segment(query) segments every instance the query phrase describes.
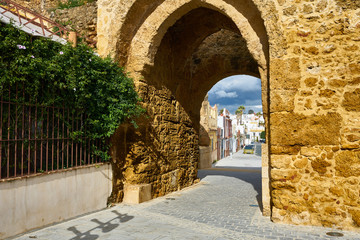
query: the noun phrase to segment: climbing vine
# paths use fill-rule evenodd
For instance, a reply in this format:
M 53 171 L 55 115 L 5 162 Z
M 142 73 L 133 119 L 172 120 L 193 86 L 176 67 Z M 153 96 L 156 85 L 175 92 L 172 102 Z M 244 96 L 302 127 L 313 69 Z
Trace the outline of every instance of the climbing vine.
M 113 134 L 118 126 L 126 120 L 130 120 L 140 114 L 143 110 L 138 104 L 139 98 L 134 89 L 133 82 L 116 63 L 109 58 L 102 59 L 94 53 L 92 49 L 85 45 L 80 45 L 74 48 L 69 44 L 65 45 L 43 38 L 35 38 L 10 25 L 0 25 L 0 94 L 14 101 L 41 106 L 70 107 L 77 113 L 82 112 L 87 116 L 80 128 L 70 134 L 75 139 L 80 139 L 82 135 L 89 139 L 107 139 Z M 107 153 L 109 145 L 104 148 L 94 150 L 106 161 L 109 157 Z M 19 88 L 24 94 L 15 95 Z

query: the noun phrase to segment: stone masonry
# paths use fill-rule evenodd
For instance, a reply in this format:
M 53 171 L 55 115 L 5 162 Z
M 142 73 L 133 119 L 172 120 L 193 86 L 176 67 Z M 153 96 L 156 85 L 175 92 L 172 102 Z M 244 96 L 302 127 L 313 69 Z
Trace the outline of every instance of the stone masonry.
M 121 127 L 114 139 L 113 154 L 118 176 L 114 183 L 118 188 L 113 194 L 116 200 L 120 201 L 123 184 L 151 184 L 153 198 L 192 184 L 195 180 L 199 152 L 198 139 L 201 102 L 209 89 L 224 77 L 236 74 L 248 74 L 262 78 L 262 93 L 267 133 L 271 211 L 272 221 L 306 225 L 335 226 L 346 229 L 360 229 L 360 40 L 360 0 L 191 0 L 98 0 L 98 51 L 103 56 L 110 54 L 130 71 L 148 114 L 139 121 L 139 128 Z M 205 41 L 215 34 L 218 41 Z M 239 41 L 225 42 L 231 36 Z M 229 51 L 218 51 L 226 47 Z

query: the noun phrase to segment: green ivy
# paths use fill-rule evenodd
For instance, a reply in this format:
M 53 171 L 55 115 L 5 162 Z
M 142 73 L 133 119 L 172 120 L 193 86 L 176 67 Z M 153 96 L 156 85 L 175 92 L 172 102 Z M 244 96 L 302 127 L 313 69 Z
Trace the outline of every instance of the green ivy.
M 72 133 L 73 138 L 78 138 L 85 135 L 88 139 L 104 139 L 109 138 L 120 124 L 141 114 L 143 110 L 138 104 L 139 98 L 134 89 L 133 82 L 116 63 L 109 58 L 103 59 L 95 55 L 92 49 L 85 45 L 80 45 L 74 48 L 69 44 L 65 45 L 43 38 L 32 37 L 12 26 L 0 24 L 0 95 L 8 88 L 15 89 L 15 86 L 20 86 L 24 89 L 27 96 L 31 96 L 29 101 L 34 104 L 45 106 L 67 106 L 85 113 L 87 117 L 81 129 Z M 107 154 L 108 144 L 105 149 L 94 151 L 105 159 L 110 158 Z

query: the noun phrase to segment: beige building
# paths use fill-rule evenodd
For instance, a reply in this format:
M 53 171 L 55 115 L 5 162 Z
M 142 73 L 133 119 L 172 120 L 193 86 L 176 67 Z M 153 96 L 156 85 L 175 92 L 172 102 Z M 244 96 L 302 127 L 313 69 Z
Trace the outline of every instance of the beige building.
M 216 104 L 213 108 L 210 104 L 208 100 L 208 96 L 207 94 L 202 104 L 200 112 L 200 126 L 201 124 L 200 133 L 200 139 L 208 139 L 204 145 L 205 146 L 200 146 L 200 162 L 199 167 L 200 169 L 205 168 L 211 167 L 212 163 L 217 159 L 217 118 L 218 108 Z

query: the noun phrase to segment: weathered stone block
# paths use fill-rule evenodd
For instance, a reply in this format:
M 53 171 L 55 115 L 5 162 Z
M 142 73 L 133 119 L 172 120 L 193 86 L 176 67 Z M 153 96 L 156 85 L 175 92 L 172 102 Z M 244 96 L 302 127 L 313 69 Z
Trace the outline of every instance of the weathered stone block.
M 338 113 L 329 113 L 325 115 L 318 115 L 306 116 L 301 114 L 291 113 L 276 113 L 270 115 L 271 127 L 270 125 L 272 136 L 272 144 L 287 145 L 337 145 L 340 141 L 340 130 L 342 118 Z
M 322 12 L 325 8 L 326 10 L 326 8 L 328 4 L 327 0 L 320 0 L 316 5 L 316 12 Z
M 203 169 L 210 168 L 212 167 L 211 148 L 210 146 L 206 147 L 204 147 L 200 146 L 199 148 L 200 152 L 199 169 Z
M 346 138 L 349 142 L 355 142 L 360 140 L 360 135 L 350 134 L 351 135 L 347 135 Z
M 308 163 L 308 159 L 306 158 L 301 158 L 303 159 L 299 159 L 294 162 L 294 166 L 299 169 L 302 169 L 306 167 Z
M 273 168 L 284 169 L 289 168 L 292 161 L 292 156 L 290 155 L 271 155 L 270 160 L 271 158 L 271 167 Z
M 303 7 L 302 12 L 305 14 L 309 14 L 313 13 L 313 8 L 311 4 L 304 4 Z
M 339 79 L 332 79 L 328 81 L 328 83 L 330 87 L 339 88 L 344 88 L 342 87 L 346 86 L 347 82 L 343 80 Z
M 360 176 L 360 151 L 340 151 L 335 154 L 335 164 L 336 164 L 335 168 L 336 172 L 336 176 L 347 177 L 355 176 L 358 177 Z
M 315 87 L 318 81 L 318 79 L 313 77 L 312 77 L 305 79 L 305 82 L 306 86 L 310 88 L 311 87 Z
M 298 89 L 300 86 L 300 79 L 301 77 L 299 63 L 299 58 L 292 58 L 288 59 L 275 59 L 271 62 L 270 69 L 270 77 L 271 75 L 270 84 L 270 88 L 274 90 L 277 89 Z M 278 104 L 275 102 L 273 102 L 269 104 Z
M 348 83 L 351 85 L 356 85 L 360 84 L 360 77 L 355 77 Z
M 262 167 L 268 167 L 269 165 L 269 159 L 268 148 L 268 144 L 262 144 L 261 147 L 261 153 Z
M 262 178 L 262 196 L 263 216 L 270 216 L 271 214 L 271 206 L 270 201 L 271 203 L 270 190 L 270 183 L 269 178 Z
M 299 152 L 301 147 L 299 146 L 286 146 L 272 145 L 270 150 L 271 152 L 271 154 L 278 154 L 276 155 L 282 154 L 297 155 Z
M 329 98 L 333 96 L 335 96 L 333 95 L 337 92 L 336 91 L 328 89 L 324 89 L 326 90 L 320 90 L 320 92 L 319 96 L 322 97 Z
M 344 195 L 344 191 L 342 187 L 338 186 L 332 186 L 334 187 L 330 187 L 329 190 L 331 193 L 338 197 L 340 197 Z
M 133 185 L 125 184 L 124 187 L 124 197 L 123 202 L 129 204 L 138 204 L 147 201 L 151 200 L 151 184 L 139 184 Z
M 327 171 L 327 167 L 329 167 L 331 166 L 331 162 L 330 164 L 329 162 L 319 158 L 315 158 L 317 159 L 311 161 L 311 165 L 314 171 L 318 172 L 321 175 L 325 174 Z
M 283 13 L 285 16 L 289 16 L 294 15 L 297 10 L 296 5 L 293 5 L 289 7 L 284 9 L 283 12 Z
M 300 154 L 304 156 L 311 157 L 318 157 L 321 153 L 322 151 L 320 149 L 313 147 L 301 147 L 301 149 Z
M 360 110 L 360 88 L 358 88 L 351 92 L 345 92 L 344 95 L 344 99 L 342 103 L 342 106 L 348 111 L 355 111 L 359 112 Z
M 318 55 L 319 53 L 319 48 L 315 47 L 316 46 L 313 46 L 309 47 L 304 47 L 303 50 L 305 52 L 312 55 Z
M 311 214 L 307 211 L 301 211 L 303 212 L 299 212 L 291 213 L 289 217 L 290 218 L 292 223 L 299 225 L 302 224 L 306 225 L 311 219 Z
M 357 226 L 360 227 L 360 210 L 358 209 L 352 209 L 348 211 L 351 213 L 352 217 L 352 219 Z
M 283 183 L 288 183 L 286 184 L 292 183 L 290 184 L 298 183 L 302 177 L 302 176 L 297 170 L 277 169 L 271 169 L 271 171 L 270 176 L 272 180 L 278 183 L 280 182 Z
M 270 92 L 270 100 L 271 98 L 270 105 L 270 112 L 278 112 L 285 111 L 289 112 L 294 110 L 294 103 L 295 95 L 297 91 L 295 90 L 275 90 Z

